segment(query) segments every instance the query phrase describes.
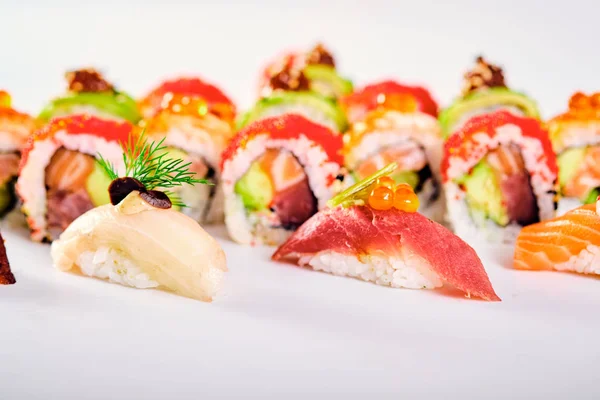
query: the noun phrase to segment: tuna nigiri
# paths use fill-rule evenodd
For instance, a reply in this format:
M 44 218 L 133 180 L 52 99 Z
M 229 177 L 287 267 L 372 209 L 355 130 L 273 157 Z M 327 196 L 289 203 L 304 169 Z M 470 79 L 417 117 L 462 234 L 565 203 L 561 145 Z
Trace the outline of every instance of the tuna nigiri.
M 418 206 L 418 199 L 409 184 L 396 184 L 387 176 L 395 167 L 394 163 L 377 173 L 353 186 L 331 200 L 328 208 L 319 212 L 301 226 L 272 256 L 273 260 L 293 259 L 300 265 L 342 276 L 353 277 L 385 286 L 418 289 L 433 289 L 448 284 L 471 296 L 490 301 L 499 301 L 482 264 L 475 251 L 465 242 L 442 226 L 415 212 Z
M 555 270 L 600 275 L 600 197 L 598 197 L 595 204 L 587 204 L 568 212 L 562 216 L 526 227 L 521 231 L 517 239 L 514 257 L 514 267 L 518 269 L 539 270 Z

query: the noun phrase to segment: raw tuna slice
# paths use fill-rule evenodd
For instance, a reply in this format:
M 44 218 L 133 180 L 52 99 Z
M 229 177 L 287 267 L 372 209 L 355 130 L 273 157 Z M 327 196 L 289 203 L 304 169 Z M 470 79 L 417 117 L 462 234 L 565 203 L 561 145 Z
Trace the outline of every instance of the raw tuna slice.
M 351 276 L 391 287 L 434 288 L 446 283 L 472 296 L 491 301 L 500 300 L 494 291 L 482 263 L 474 250 L 457 236 L 442 226 L 417 213 L 404 212 L 396 209 L 376 210 L 370 207 L 356 206 L 345 208 L 340 206 L 323 210 L 304 223 L 273 255 L 274 260 L 289 258 L 296 259 L 300 265 L 306 265 L 339 275 Z

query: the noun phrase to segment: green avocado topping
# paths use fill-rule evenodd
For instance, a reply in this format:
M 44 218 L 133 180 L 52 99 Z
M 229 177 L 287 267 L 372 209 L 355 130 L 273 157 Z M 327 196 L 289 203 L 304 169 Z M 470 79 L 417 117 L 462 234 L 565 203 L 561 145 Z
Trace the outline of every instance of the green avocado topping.
M 531 99 L 525 95 L 503 87 L 493 87 L 485 90 L 471 93 L 465 97 L 457 100 L 449 107 L 444 110 L 440 113 L 439 120 L 443 133 L 446 138 L 453 133 L 457 125 L 465 115 L 475 113 L 480 109 L 499 108 L 503 106 L 518 108 L 526 116 L 539 119 L 540 115 L 536 103 Z
M 325 125 L 339 132 L 344 132 L 347 127 L 347 121 L 344 113 L 338 106 L 335 101 L 328 99 L 323 96 L 313 92 L 301 91 L 296 92 L 292 91 L 286 91 L 284 92 L 276 92 L 269 96 L 259 100 L 252 109 L 242 116 L 238 123 L 238 128 L 242 128 L 250 123 L 263 118 L 277 116 L 287 113 L 295 112 L 317 122 Z
M 337 98 L 352 93 L 353 89 L 353 85 L 351 81 L 340 76 L 332 66 L 316 64 L 306 66 L 303 72 L 306 77 L 310 82 L 310 89 L 324 96 L 332 98 Z
M 137 107 L 136 101 L 124 93 L 104 92 L 81 92 L 79 93 L 70 93 L 66 96 L 55 99 L 47 106 L 43 109 L 38 118 L 43 121 L 47 121 L 53 117 L 71 114 L 76 107 L 83 107 L 87 106 L 97 109 L 99 112 L 111 115 L 128 121 L 135 124 L 142 118 Z

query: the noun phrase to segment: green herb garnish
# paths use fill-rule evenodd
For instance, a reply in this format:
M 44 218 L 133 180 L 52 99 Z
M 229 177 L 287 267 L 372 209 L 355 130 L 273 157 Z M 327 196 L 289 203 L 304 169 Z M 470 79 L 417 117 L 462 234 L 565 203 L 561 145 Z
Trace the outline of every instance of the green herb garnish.
M 168 157 L 167 148 L 164 144 L 165 138 L 157 142 L 149 142 L 144 136 L 144 131 L 135 141 L 130 138 L 124 147 L 123 159 L 125 167 L 125 174 L 121 178 L 116 170 L 115 166 L 99 154 L 98 163 L 113 183 L 109 189 L 111 196 L 111 202 L 115 204 L 114 198 L 117 202 L 132 190 L 141 190 L 148 193 L 159 191 L 163 192 L 171 200 L 171 204 L 178 207 L 187 207 L 174 192 L 163 190 L 187 185 L 204 184 L 213 185 L 208 180 L 195 178 L 195 173 L 188 170 L 191 164 L 181 159 Z M 132 185 L 113 185 L 117 180 L 132 179 L 140 183 Z M 111 192 L 111 187 L 119 188 L 122 192 L 116 193 Z
M 332 198 L 327 203 L 328 207 L 333 208 L 340 205 L 344 207 L 349 207 L 353 205 L 362 205 L 366 202 L 364 199 L 368 197 L 372 185 L 376 182 L 378 178 L 391 174 L 397 167 L 397 163 L 391 163 L 372 175 L 358 182 Z

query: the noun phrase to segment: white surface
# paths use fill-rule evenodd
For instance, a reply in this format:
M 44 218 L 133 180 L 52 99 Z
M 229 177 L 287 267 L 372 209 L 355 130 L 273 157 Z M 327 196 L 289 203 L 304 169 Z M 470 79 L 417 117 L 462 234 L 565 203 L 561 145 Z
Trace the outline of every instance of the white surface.
M 240 247 L 224 239 L 224 229 L 214 230 L 228 255 L 230 271 L 223 295 L 210 305 L 155 291 L 139 291 L 52 270 L 48 246 L 29 243 L 23 231 L 3 230 L 18 285 L 0 288 L 0 399 L 125 399 L 272 398 L 539 399 L 598 399 L 599 279 L 556 273 L 517 272 L 484 260 L 494 287 L 503 300 L 502 304 L 471 301 L 439 292 L 391 289 L 266 261 L 272 250 Z M 169 6 L 159 1 L 129 3 L 106 0 L 100 3 L 0 0 L 0 35 L 3 39 L 0 67 L 0 86 L 12 91 L 16 106 L 33 112 L 65 87 L 61 77 L 66 68 L 97 64 L 122 88 L 140 96 L 163 76 L 194 71 L 223 86 L 243 106 L 252 101 L 258 70 L 268 57 L 288 46 L 306 46 L 321 38 L 335 50 L 341 71 L 360 83 L 387 76 L 428 84 L 438 99 L 446 104 L 458 92 L 462 73 L 479 51 L 505 66 L 508 83 L 537 97 L 545 117 L 562 110 L 574 89 L 600 90 L 600 61 L 595 34 L 600 5 L 597 1 L 546 2 L 416 1 L 330 2 L 307 0 L 301 2 L 265 1 L 250 6 L 244 2 Z

